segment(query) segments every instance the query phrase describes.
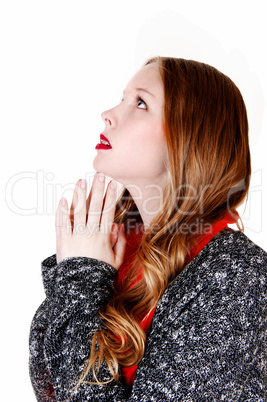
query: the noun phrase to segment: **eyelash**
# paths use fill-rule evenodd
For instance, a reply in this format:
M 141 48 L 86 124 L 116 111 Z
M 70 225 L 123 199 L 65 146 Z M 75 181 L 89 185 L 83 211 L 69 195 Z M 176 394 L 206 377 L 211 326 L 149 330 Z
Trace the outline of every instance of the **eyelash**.
M 145 109 L 147 109 L 147 106 L 143 99 L 138 95 L 136 98 L 137 103 L 141 102 L 145 105 Z
M 137 94 L 136 99 L 137 105 L 140 101 L 141 102 L 145 105 L 145 110 L 149 109 L 148 108 L 147 105 L 143 99 L 138 95 Z M 125 101 L 124 100 L 123 96 L 121 99 L 121 102 Z

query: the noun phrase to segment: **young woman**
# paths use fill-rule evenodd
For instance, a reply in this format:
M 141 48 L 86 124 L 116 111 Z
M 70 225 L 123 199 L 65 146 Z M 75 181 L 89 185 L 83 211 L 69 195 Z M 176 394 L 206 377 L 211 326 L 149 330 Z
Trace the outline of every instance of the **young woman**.
M 43 261 L 42 270 L 46 299 L 38 309 L 32 323 L 30 338 L 30 374 L 37 401 L 258 401 L 266 400 L 267 369 L 266 346 L 266 276 L 267 254 L 244 235 L 236 209 L 247 197 L 251 172 L 246 109 L 240 92 L 231 80 L 213 67 L 194 61 L 160 57 L 148 61 L 127 85 L 121 103 L 102 115 L 105 125 L 94 162 L 96 173 L 88 198 L 85 180 L 78 180 L 70 209 L 64 197 L 59 203 L 56 215 L 56 254 Z M 117 201 L 116 180 L 123 185 L 123 191 Z M 105 174 L 112 178 L 104 196 Z M 228 229 L 227 223 L 236 223 L 239 230 Z

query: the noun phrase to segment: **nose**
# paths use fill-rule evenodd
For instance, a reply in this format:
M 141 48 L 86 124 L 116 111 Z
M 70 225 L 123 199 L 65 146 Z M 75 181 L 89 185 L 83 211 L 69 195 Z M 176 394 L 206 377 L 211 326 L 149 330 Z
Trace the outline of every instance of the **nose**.
M 112 126 L 113 124 L 113 119 L 112 119 L 110 111 L 108 110 L 109 111 L 104 111 L 101 115 L 102 119 L 104 122 L 106 126 Z

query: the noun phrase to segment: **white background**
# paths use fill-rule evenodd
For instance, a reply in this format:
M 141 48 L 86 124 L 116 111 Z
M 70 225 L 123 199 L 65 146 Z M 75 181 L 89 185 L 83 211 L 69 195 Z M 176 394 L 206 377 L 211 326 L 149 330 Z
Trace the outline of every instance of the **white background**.
M 35 401 L 28 375 L 28 335 L 32 316 L 44 297 L 40 273 L 40 261 L 55 252 L 54 217 L 57 202 L 63 194 L 70 200 L 74 183 L 83 176 L 89 180 L 93 172 L 92 163 L 95 153 L 94 149 L 104 126 L 100 116 L 101 112 L 119 102 L 125 85 L 134 72 L 151 56 L 162 55 L 195 59 L 211 64 L 230 76 L 240 88 L 248 108 L 253 171 L 250 198 L 243 218 L 246 234 L 255 242 L 267 250 L 267 219 L 265 210 L 267 165 L 266 160 L 266 106 L 267 80 L 266 42 L 267 34 L 264 1 L 225 0 L 221 2 L 204 0 L 173 1 L 169 0 L 102 1 L 18 0 L 2 0 L 0 7 L 0 104 L 2 217 L 1 310 L 1 359 L 2 373 L 1 401 Z

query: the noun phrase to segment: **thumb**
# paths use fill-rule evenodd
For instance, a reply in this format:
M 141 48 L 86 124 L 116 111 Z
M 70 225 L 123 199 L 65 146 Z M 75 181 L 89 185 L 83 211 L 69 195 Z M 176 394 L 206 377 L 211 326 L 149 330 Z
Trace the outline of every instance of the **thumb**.
M 117 241 L 119 229 L 119 225 L 115 223 L 113 223 L 112 228 L 110 235 L 110 238 L 111 248 L 113 248 Z
M 117 269 L 118 270 L 121 265 L 122 265 L 126 248 L 127 241 L 126 238 L 124 226 L 125 225 L 121 224 L 118 233 L 118 239 L 114 247 L 114 252 L 115 266 L 116 264 L 115 269 Z

